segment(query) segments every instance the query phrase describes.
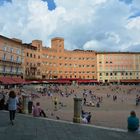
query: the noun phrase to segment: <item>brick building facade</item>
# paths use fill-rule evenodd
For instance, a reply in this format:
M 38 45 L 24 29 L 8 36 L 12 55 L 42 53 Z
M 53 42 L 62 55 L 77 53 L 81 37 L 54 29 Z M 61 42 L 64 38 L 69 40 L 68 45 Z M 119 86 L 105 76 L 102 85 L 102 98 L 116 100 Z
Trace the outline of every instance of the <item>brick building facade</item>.
M 14 39 L 10 39 L 4 36 L 0 36 L 0 72 L 1 76 L 9 75 L 10 76 L 19 76 L 25 79 L 32 80 L 37 79 L 35 80 L 62 79 L 89 79 L 96 80 L 100 82 L 118 83 L 124 80 L 131 81 L 135 80 L 135 81 L 140 79 L 140 52 L 98 52 L 91 50 L 78 50 L 80 49 L 72 50 L 66 50 L 64 44 L 64 39 L 59 37 L 53 38 L 51 41 L 51 47 L 44 47 L 41 40 L 34 40 L 29 44 L 24 43 L 20 40 Z

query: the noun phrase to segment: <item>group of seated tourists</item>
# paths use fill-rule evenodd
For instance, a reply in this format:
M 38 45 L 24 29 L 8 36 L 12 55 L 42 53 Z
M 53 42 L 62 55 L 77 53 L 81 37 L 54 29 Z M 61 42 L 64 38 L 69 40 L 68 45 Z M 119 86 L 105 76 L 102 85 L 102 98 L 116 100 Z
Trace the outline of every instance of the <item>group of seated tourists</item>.
M 90 123 L 91 119 L 91 112 L 86 112 L 83 110 L 82 109 L 81 115 L 82 121 L 85 123 Z

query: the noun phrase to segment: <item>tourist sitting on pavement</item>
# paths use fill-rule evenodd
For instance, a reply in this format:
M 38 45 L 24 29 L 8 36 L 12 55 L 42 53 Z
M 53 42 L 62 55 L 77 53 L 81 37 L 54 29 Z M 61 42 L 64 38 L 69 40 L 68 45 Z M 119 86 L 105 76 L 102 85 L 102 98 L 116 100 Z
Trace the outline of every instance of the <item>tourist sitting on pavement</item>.
M 36 117 L 46 117 L 46 115 L 43 109 L 41 109 L 39 101 L 38 103 L 37 101 L 36 106 L 33 107 L 33 116 Z
M 83 109 L 81 113 L 83 114 L 81 114 L 82 120 L 84 123 L 90 123 L 91 117 L 91 112 L 84 112 L 84 111 Z
M 91 117 L 91 112 L 89 112 L 86 118 L 88 123 L 90 123 Z
M 139 128 L 139 120 L 136 116 L 136 115 L 135 111 L 131 111 L 130 114 L 130 115 L 127 120 L 128 125 L 127 128 L 128 126 L 128 131 L 137 131 Z
M 91 102 L 86 102 L 86 106 L 95 107 L 95 106 L 94 102 L 90 101 Z
M 81 112 L 81 117 L 84 118 L 84 116 L 86 112 L 85 113 L 83 109 Z

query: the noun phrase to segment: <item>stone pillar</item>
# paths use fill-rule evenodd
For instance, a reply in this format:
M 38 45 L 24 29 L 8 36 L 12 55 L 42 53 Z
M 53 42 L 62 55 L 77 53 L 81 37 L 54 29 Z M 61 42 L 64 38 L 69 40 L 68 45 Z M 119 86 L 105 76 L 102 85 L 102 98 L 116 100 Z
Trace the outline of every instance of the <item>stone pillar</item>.
M 23 94 L 22 97 L 22 101 L 23 109 L 23 113 L 27 114 L 28 112 L 28 101 L 29 99 L 27 95 Z
M 80 123 L 81 114 L 81 110 L 82 98 L 74 98 L 74 113 L 73 122 L 78 123 Z

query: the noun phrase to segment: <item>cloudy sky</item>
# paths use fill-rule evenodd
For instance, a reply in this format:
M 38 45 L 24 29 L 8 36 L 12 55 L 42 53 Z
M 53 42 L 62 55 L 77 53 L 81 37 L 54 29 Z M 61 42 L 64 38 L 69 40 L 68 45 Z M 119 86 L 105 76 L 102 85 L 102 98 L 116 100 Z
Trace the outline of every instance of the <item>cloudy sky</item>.
M 44 46 L 50 46 L 50 42 L 51 38 L 56 37 L 63 37 L 65 40 L 65 49 L 84 49 L 100 51 L 140 51 L 140 0 L 0 0 L 0 34 L 6 36 L 10 38 L 18 38 L 23 40 L 23 42 L 30 43 L 34 39 L 38 39 L 43 40 Z

